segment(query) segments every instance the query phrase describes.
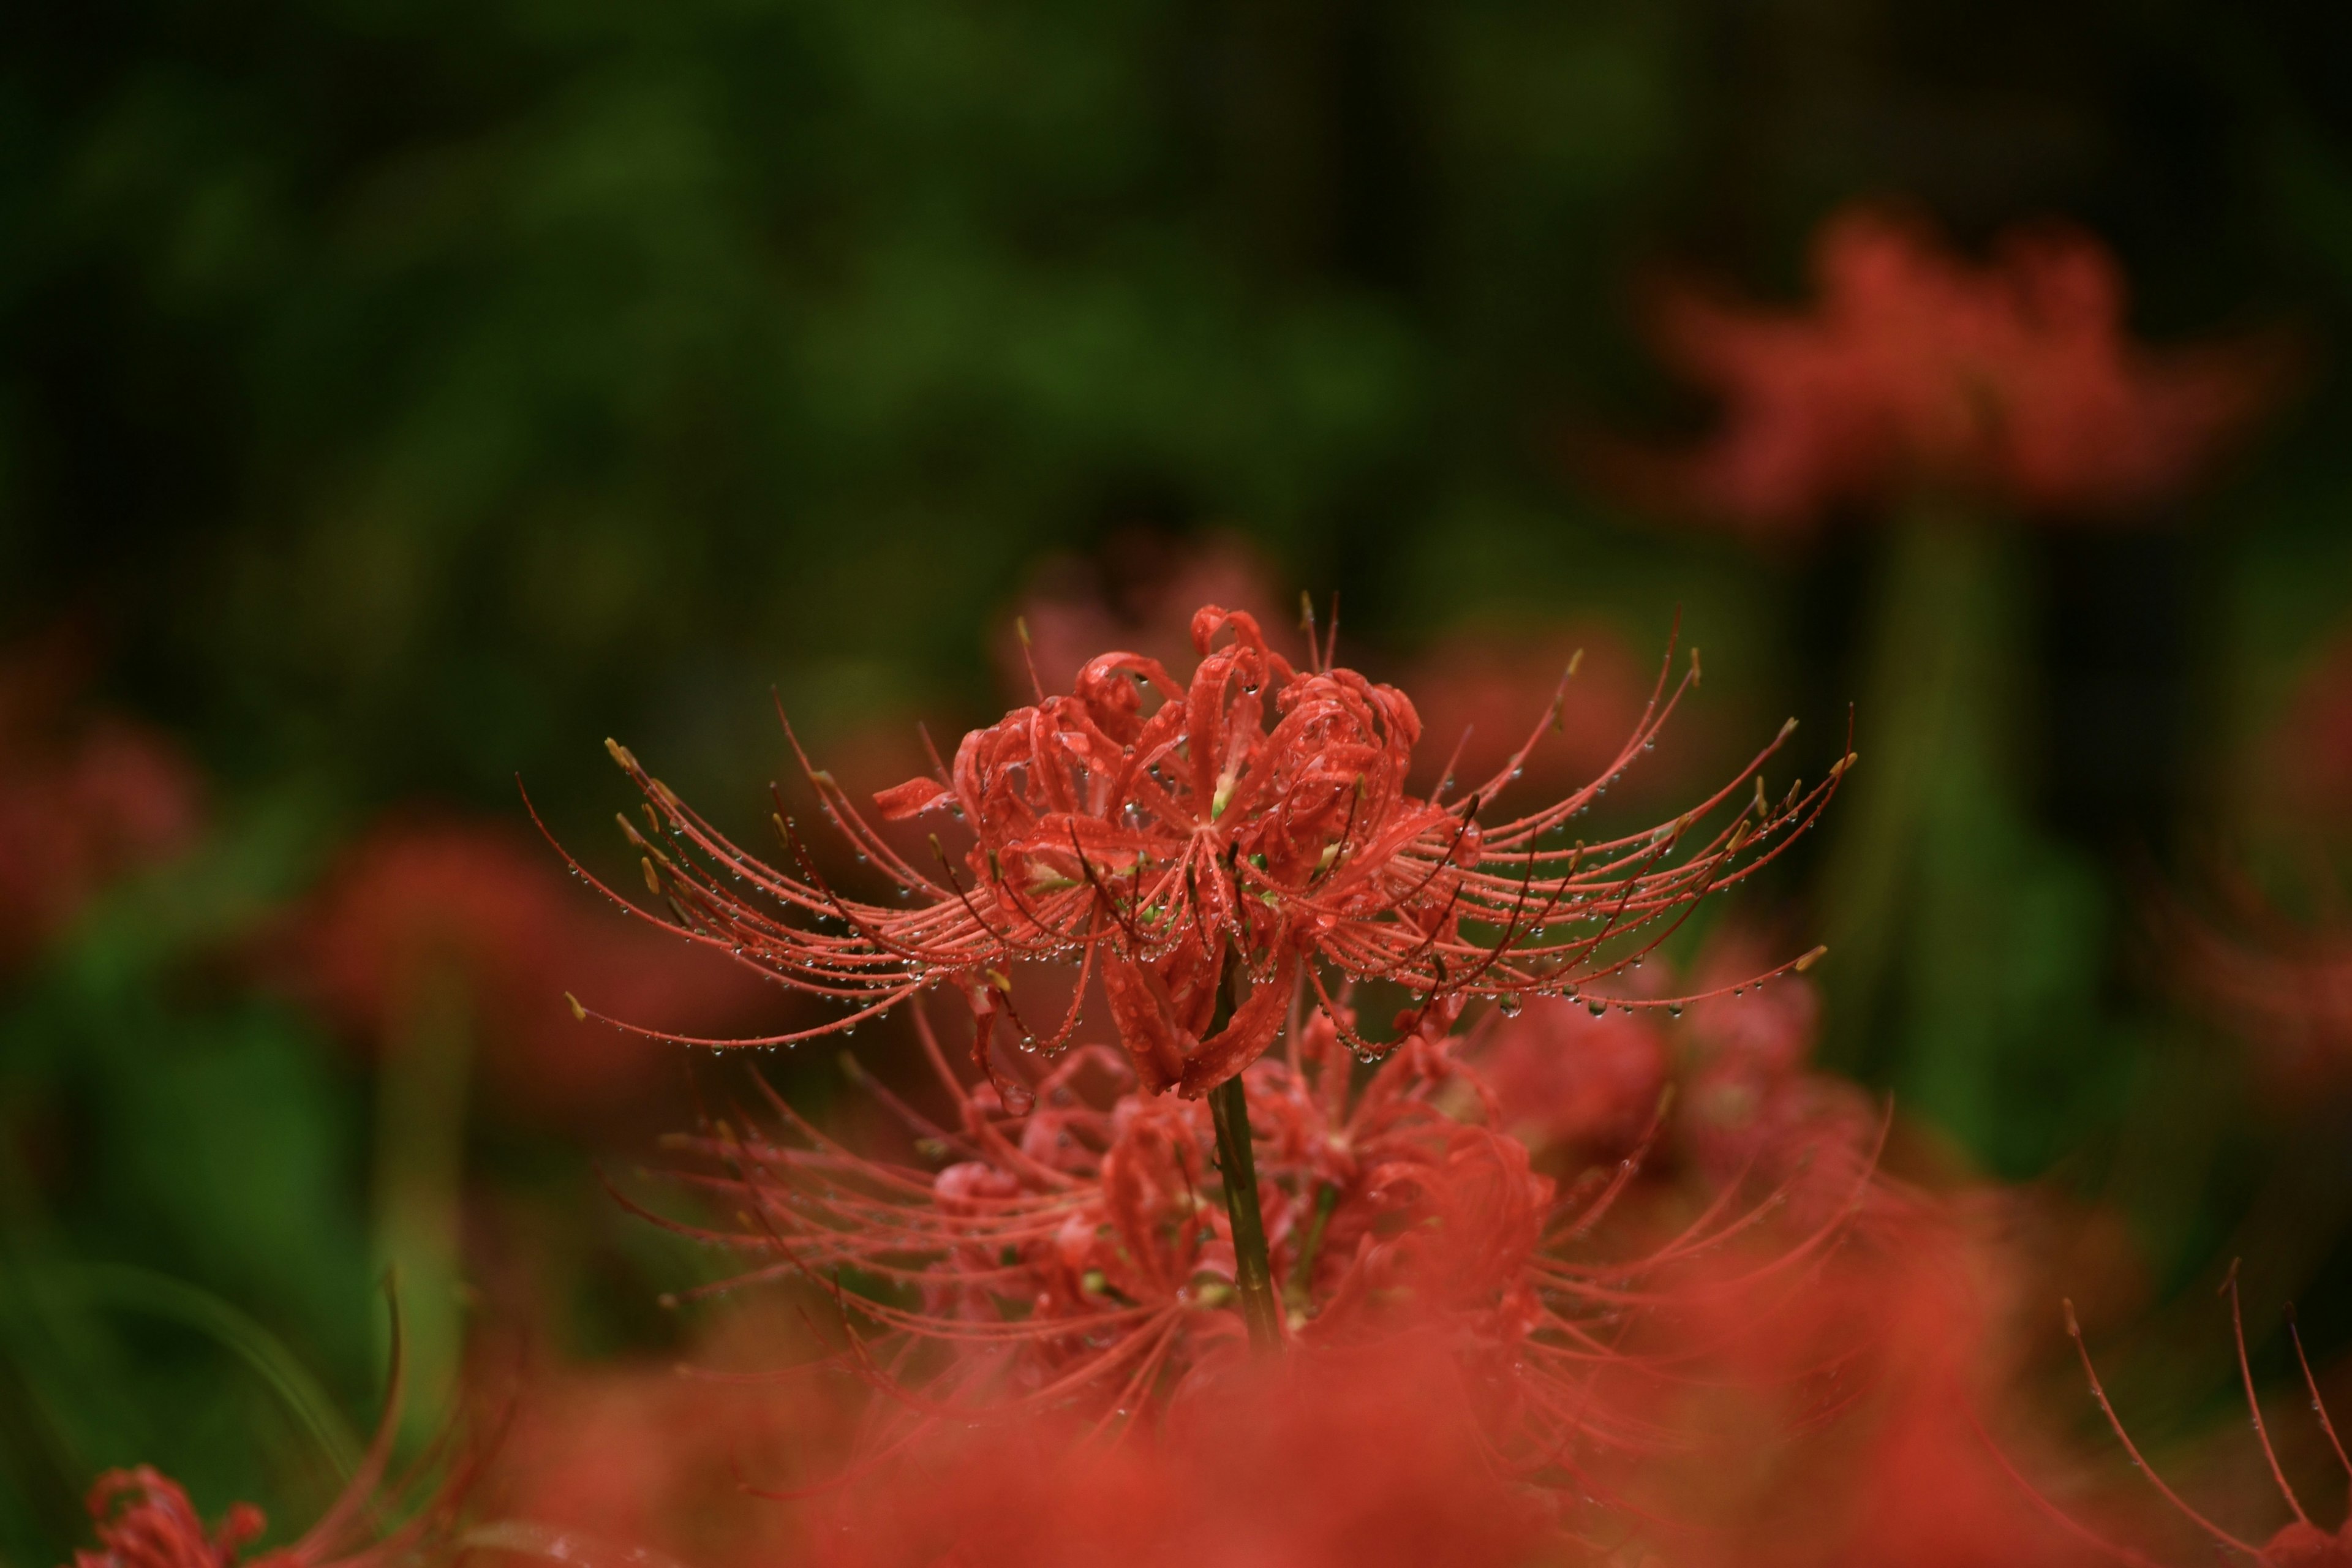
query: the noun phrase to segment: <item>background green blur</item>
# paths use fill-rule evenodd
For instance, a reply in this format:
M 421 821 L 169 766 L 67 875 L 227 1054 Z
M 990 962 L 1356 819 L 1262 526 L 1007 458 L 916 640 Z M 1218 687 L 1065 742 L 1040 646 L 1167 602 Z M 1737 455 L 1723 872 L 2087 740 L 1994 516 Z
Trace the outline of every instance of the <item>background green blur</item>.
M 1804 772 L 1837 756 L 1849 700 L 1903 691 L 1902 670 L 1868 668 L 1885 530 L 1772 550 L 1647 518 L 1577 477 L 1576 432 L 1673 438 L 1703 427 L 1707 407 L 1655 366 L 1633 307 L 1646 279 L 1688 272 L 1793 303 L 1815 226 L 1858 196 L 1917 200 L 1966 247 L 2023 218 L 2071 216 L 2114 246 L 2134 284 L 2134 332 L 2158 344 L 2264 326 L 2296 335 L 2310 369 L 2252 451 L 2174 513 L 2131 530 L 2047 531 L 1986 518 L 1962 703 L 1980 742 L 1941 782 L 1866 986 L 1826 963 L 1827 1062 L 1889 1090 L 1955 1170 L 2047 1184 L 2121 1212 L 2147 1268 L 2154 1321 L 2240 1250 L 2257 1312 L 2295 1297 L 2329 1359 L 2352 1328 L 2352 1120 L 2326 1094 L 2284 1110 L 2249 1090 L 2239 1047 L 2179 1006 L 2149 957 L 2138 903 L 2207 864 L 2326 864 L 2333 830 L 2268 808 L 2263 740 L 2352 601 L 2352 413 L 2333 352 L 2352 315 L 2352 11 L 2315 5 L 1913 0 L 222 0 L 16 6 L 0 26 L 0 631 L 13 648 L 69 635 L 94 671 L 76 701 L 154 726 L 203 772 L 209 824 L 193 850 L 112 884 L 0 980 L 0 1557 L 44 1568 L 82 1535 L 78 1495 L 96 1468 L 149 1458 L 185 1474 L 207 1510 L 248 1495 L 299 1521 L 331 1487 L 311 1405 L 364 1431 L 382 1375 L 370 1194 L 379 1091 L 363 1058 L 250 960 L 371 823 L 417 811 L 519 822 L 518 774 L 566 841 L 601 844 L 626 791 L 600 748 L 617 734 L 722 823 L 759 823 L 785 756 L 766 693 L 773 685 L 819 753 L 887 725 L 950 735 L 1000 710 L 1003 628 L 1052 558 L 1095 564 L 1238 536 L 1263 557 L 1276 604 L 1339 593 L 1342 660 L 1394 676 L 1453 637 L 1606 626 L 1645 665 L 1675 625 L 1706 651 L 1694 750 L 1712 767 L 1799 715 Z M 568 1304 L 541 1329 L 572 1358 L 660 1350 L 673 1331 L 649 1303 L 684 1265 L 601 1194 L 594 1163 L 643 1158 L 647 1131 L 550 1130 L 482 1112 L 466 1132 L 468 1173 L 562 1235 Z M 1793 945 L 1834 922 L 1811 855 L 1739 906 Z M 2182 1406 L 2210 1400 L 2228 1369 L 2202 1316 Z

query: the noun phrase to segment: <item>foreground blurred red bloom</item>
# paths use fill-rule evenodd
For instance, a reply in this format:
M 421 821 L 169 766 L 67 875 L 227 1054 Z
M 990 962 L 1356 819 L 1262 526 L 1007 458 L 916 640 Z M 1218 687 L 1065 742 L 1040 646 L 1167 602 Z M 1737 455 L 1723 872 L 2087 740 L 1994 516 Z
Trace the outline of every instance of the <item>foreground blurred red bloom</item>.
M 824 1369 L 761 1376 L 752 1368 L 805 1358 L 812 1346 L 772 1319 L 747 1314 L 723 1322 L 697 1347 L 698 1371 L 668 1364 L 612 1363 L 563 1367 L 529 1380 L 479 1489 L 480 1511 L 573 1544 L 563 1555 L 590 1562 L 631 1560 L 628 1554 L 650 1552 L 700 1568 L 801 1562 L 810 1547 L 806 1515 L 745 1489 L 748 1477 L 771 1489 L 800 1477 L 817 1481 L 836 1471 L 851 1442 L 858 1405 L 849 1379 L 824 1376 Z
M 403 1049 L 420 1010 L 448 1005 L 451 986 L 467 1028 L 478 1034 L 489 1084 L 510 1106 L 573 1118 L 625 1107 L 667 1063 L 625 1034 L 579 1031 L 565 1005 L 566 990 L 577 989 L 635 1017 L 667 1017 L 684 1028 L 724 1026 L 749 1016 L 766 991 L 740 969 L 610 918 L 527 843 L 499 826 L 445 821 L 384 825 L 360 841 L 331 874 L 299 926 L 304 983 L 332 1016 L 373 1049 Z
M 1240 1363 L 1159 1423 L 1135 1423 L 1107 1438 L 1055 1414 L 973 1431 L 940 1429 L 905 1460 L 835 1499 L 815 1562 L 832 1568 L 906 1568 L 950 1563 L 960 1568 L 1094 1568 L 1105 1563 L 1187 1568 L 1208 1563 L 1292 1568 L 1418 1568 L 1433 1563 L 1506 1568 L 1586 1556 L 1543 1501 L 1495 1466 L 1446 1354 L 1405 1341 L 1356 1352 L 1320 1352 L 1276 1363 Z
M 1677 368 L 1723 399 L 1726 416 L 1717 436 L 1675 462 L 1630 471 L 1659 500 L 1729 518 L 1761 532 L 1802 531 L 1836 504 L 1875 501 L 1920 486 L 1990 493 L 2039 517 L 2127 521 L 2178 493 L 2272 401 L 2282 377 L 2276 346 L 2244 342 L 2156 353 L 2125 335 L 2126 284 L 2113 257 L 2091 236 L 2061 225 L 2018 230 L 2003 238 L 1990 265 L 1976 266 L 1951 253 L 1926 224 L 1881 209 L 1859 206 L 1836 215 L 1821 229 L 1812 258 L 1819 304 L 1810 315 L 1769 311 L 1679 289 L 1663 294 L 1657 321 L 1664 352 Z
M 1422 725 L 1405 694 L 1318 660 L 1304 671 L 1270 648 L 1253 617 L 1209 606 L 1192 619 L 1201 662 L 1188 687 L 1140 654 L 1106 653 L 1086 666 L 1074 696 L 1051 699 L 966 736 L 952 764 L 876 797 L 886 820 L 931 814 L 960 819 L 974 838 L 960 867 L 937 842 L 929 873 L 892 850 L 829 774 L 808 768 L 827 817 L 899 886 L 900 907 L 846 897 L 829 885 L 780 810 L 773 824 L 798 863 L 798 875 L 767 867 L 737 847 L 615 744 L 613 753 L 648 798 L 667 841 L 656 845 L 623 818 L 648 880 L 692 938 L 848 1009 L 831 1023 L 731 1045 L 775 1045 L 849 1029 L 939 985 L 961 993 L 976 1016 L 975 1056 L 1015 1107 L 1027 1092 L 990 1050 L 1000 1026 L 1025 1049 L 1056 1054 L 1075 1038 L 1090 979 L 1097 979 L 1142 1088 L 1198 1097 L 1236 1075 L 1273 1043 L 1301 984 L 1339 1017 L 1326 973 L 1400 984 L 1417 999 L 1399 1033 L 1442 1032 L 1465 1000 L 1565 993 L 1620 972 L 1655 944 L 1701 896 L 1746 878 L 1812 822 L 1846 768 L 1775 805 L 1740 793 L 1790 731 L 1719 791 L 1661 826 L 1591 845 L 1568 839 L 1570 823 L 1648 747 L 1697 671 L 1669 690 L 1664 674 L 1603 775 L 1557 803 L 1496 823 L 1483 819 L 1549 729 L 1548 713 L 1495 775 L 1453 804 L 1411 795 L 1404 784 Z M 1056 1024 L 1033 1030 L 1014 1007 L 1011 971 L 1024 962 L 1069 965 L 1078 973 L 1068 1013 Z M 1380 1048 L 1344 1025 L 1350 1047 Z
M 83 675 L 68 645 L 55 642 L 17 655 L 0 668 L 0 963 L 18 962 L 71 921 L 93 894 L 120 875 L 162 862 L 193 845 L 203 821 L 201 784 L 194 766 L 165 738 L 123 719 L 79 712 L 76 702 Z

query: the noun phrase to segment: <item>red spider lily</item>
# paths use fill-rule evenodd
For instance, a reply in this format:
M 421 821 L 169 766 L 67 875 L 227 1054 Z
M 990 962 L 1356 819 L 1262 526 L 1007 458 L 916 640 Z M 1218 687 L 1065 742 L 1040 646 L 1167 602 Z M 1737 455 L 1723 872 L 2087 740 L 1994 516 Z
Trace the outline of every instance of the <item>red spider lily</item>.
M 1678 463 L 1645 476 L 1665 497 L 1774 533 L 1804 530 L 1836 504 L 1874 501 L 1915 485 L 1990 492 L 2039 515 L 2090 520 L 2131 517 L 2179 492 L 2270 401 L 2280 377 L 2275 349 L 2245 344 L 2152 353 L 2125 336 L 2125 283 L 2112 256 L 2091 236 L 2060 226 L 2013 232 L 1987 266 L 1975 266 L 1949 252 L 1924 223 L 1864 206 L 1839 213 L 1822 228 L 1813 257 L 1819 303 L 1812 314 L 1775 313 L 1676 289 L 1663 296 L 1659 323 L 1666 354 L 1725 402 L 1721 433 Z
M 764 866 L 736 847 L 615 744 L 613 753 L 646 795 L 661 844 L 625 822 L 648 881 L 692 938 L 849 1009 L 830 1023 L 757 1039 L 688 1043 L 773 1046 L 846 1030 L 939 985 L 961 991 L 976 1015 L 975 1055 L 1013 1103 L 1027 1091 L 1000 1071 L 989 1047 L 1002 1025 L 1025 1047 L 1054 1055 L 1076 1038 L 1089 983 L 1097 978 L 1142 1088 L 1197 1098 L 1239 1073 L 1276 1039 L 1302 983 L 1329 1014 L 1336 1006 L 1327 973 L 1400 984 L 1417 998 L 1402 1034 L 1451 1016 L 1465 999 L 1563 994 L 1621 972 L 1664 938 L 1701 896 L 1748 876 L 1812 822 L 1850 763 L 1775 805 L 1742 794 L 1789 730 L 1726 786 L 1664 826 L 1591 845 L 1570 840 L 1569 826 L 1648 747 L 1697 671 L 1669 690 L 1664 671 L 1639 723 L 1601 777 L 1555 804 L 1495 823 L 1485 817 L 1546 732 L 1542 722 L 1494 777 L 1452 805 L 1411 795 L 1404 786 L 1421 722 L 1405 695 L 1321 659 L 1303 672 L 1267 646 L 1254 617 L 1209 606 L 1193 617 L 1202 662 L 1187 687 L 1142 655 L 1107 653 L 1086 667 L 1073 697 L 1050 699 L 965 736 L 952 765 L 875 797 L 886 821 L 934 813 L 961 818 L 975 839 L 961 867 L 935 844 L 935 877 L 891 848 L 828 773 L 807 768 L 827 816 L 903 890 L 901 907 L 847 897 L 827 882 L 780 810 L 774 826 L 797 860 L 798 875 Z M 1010 971 L 1026 961 L 1074 965 L 1073 1003 L 1058 1025 L 1035 1032 L 1017 1015 Z M 1347 1027 L 1346 1043 L 1369 1054 L 1382 1048 Z
M 788 1136 L 776 1142 L 724 1129 L 677 1142 L 714 1167 L 693 1180 L 740 1210 L 745 1229 L 688 1232 L 772 1260 L 719 1290 L 761 1279 L 850 1270 L 887 1289 L 854 1305 L 898 1341 L 953 1346 L 959 1357 L 929 1402 L 962 1398 L 977 1406 L 1152 1398 L 1239 1342 L 1233 1245 L 1204 1107 L 1138 1092 L 1127 1060 L 1103 1047 L 1074 1050 L 1047 1076 L 1027 1117 L 1008 1117 L 993 1087 L 964 1088 L 925 1026 L 925 1047 L 954 1116 L 937 1125 L 878 1084 L 870 1086 L 930 1148 L 962 1157 L 936 1171 L 885 1163 L 854 1153 L 772 1098 Z M 1315 1342 L 1370 1332 L 1412 1300 L 1412 1318 L 1533 1320 L 1523 1276 L 1551 1203 L 1551 1184 L 1528 1172 L 1524 1150 L 1440 1109 L 1448 1094 L 1484 1095 L 1442 1046 L 1422 1039 L 1397 1052 L 1354 1094 L 1339 1029 L 1321 1018 L 1303 1031 L 1295 1061 L 1264 1061 L 1245 1080 L 1258 1141 L 1256 1169 L 1272 1252 L 1295 1334 Z
M 686 1179 L 739 1218 L 731 1229 L 660 1221 L 754 1258 L 753 1268 L 702 1294 L 794 1277 L 823 1281 L 872 1332 L 854 1339 L 846 1361 L 887 1395 L 868 1447 L 887 1453 L 936 1419 L 999 1419 L 1022 1411 L 1080 1412 L 1108 1429 L 1224 1373 L 1244 1342 L 1230 1222 L 1217 1194 L 1210 1117 L 1194 1102 L 1138 1093 L 1125 1058 L 1099 1046 L 1071 1053 L 1045 1081 L 1026 1118 L 1007 1116 L 992 1086 L 965 1089 L 926 1027 L 927 1054 L 954 1113 L 935 1122 L 879 1085 L 870 1086 L 945 1163 L 942 1169 L 889 1163 L 855 1153 L 772 1098 L 785 1135 L 774 1138 L 722 1126 L 677 1143 L 698 1162 Z M 1582 1239 L 1623 1195 L 1636 1171 L 1631 1162 L 1566 1203 L 1530 1168 L 1527 1148 L 1492 1128 L 1493 1097 L 1444 1040 L 1416 1035 L 1357 1084 L 1341 1020 L 1318 1016 L 1244 1075 L 1261 1205 L 1291 1342 L 1308 1351 L 1420 1338 L 1448 1346 L 1502 1464 L 1554 1471 L 1654 1439 L 1637 1413 L 1600 1397 L 1595 1382 L 1625 1362 L 1610 1324 L 1669 1299 L 1644 1285 L 1757 1224 L 1723 1197 L 1629 1262 L 1586 1259 Z M 1838 1220 L 1789 1250 L 1818 1248 Z
M 489 1082 L 509 1105 L 570 1118 L 613 1110 L 637 1100 L 664 1062 L 624 1037 L 584 1035 L 574 1026 L 562 1002 L 567 986 L 579 986 L 632 1014 L 716 1026 L 743 1018 L 760 1003 L 761 989 L 738 969 L 610 920 L 563 877 L 504 829 L 471 822 L 418 822 L 381 826 L 352 848 L 303 915 L 299 931 L 302 984 L 335 1018 L 374 1049 L 401 1049 L 417 1008 L 432 1005 L 434 987 L 459 986 L 468 1027 L 478 1033 Z
M 1776 976 L 1769 985 L 1748 980 L 1762 967 L 1763 945 L 1747 933 L 1713 938 L 1696 969 L 1696 1003 L 1668 1002 L 1663 1016 L 1646 1005 L 1650 996 L 1678 984 L 1654 958 L 1643 985 L 1630 974 L 1579 1001 L 1538 1000 L 1514 1017 L 1490 1016 L 1478 1031 L 1477 1065 L 1502 1106 L 1502 1121 L 1535 1147 L 1607 1154 L 1629 1150 L 1655 1114 L 1675 1063 L 1673 1138 L 1717 1184 L 1755 1171 L 1769 1173 L 1790 1159 L 1816 1162 L 1823 1149 L 1866 1150 L 1880 1117 L 1853 1085 L 1807 1068 L 1817 1036 L 1818 995 L 1801 975 Z M 1840 1195 L 1853 1168 L 1834 1157 L 1818 1168 L 1830 1194 Z
M 1689 1155 L 1718 1180 L 1749 1169 L 1777 1176 L 1794 1154 L 1808 1164 L 1807 1181 L 1832 1198 L 1842 1195 L 1849 1174 L 1841 1163 L 1870 1143 L 1869 1131 L 1882 1117 L 1852 1082 L 1810 1068 L 1810 1057 L 1818 1041 L 1819 995 L 1809 982 L 1792 976 L 1753 989 L 1736 984 L 1762 945 L 1747 935 L 1715 943 L 1700 968 L 1698 988 L 1711 994 L 1691 1007 L 1683 1026 L 1688 1054 L 1685 1096 L 1675 1130 Z
M 2259 1546 L 2229 1531 L 2192 1506 L 2163 1480 L 2135 1444 L 2098 1377 L 2069 1300 L 2064 1307 L 2067 1331 L 2076 1346 L 2094 1397 L 2121 1446 L 2157 1491 L 2188 1521 L 2221 1547 L 2242 1553 L 2264 1568 L 2352 1568 L 2352 1520 L 2332 1532 L 2315 1523 L 2289 1482 L 2271 1442 L 2248 1359 L 2234 1262 L 2223 1287 L 2230 1299 L 2236 1354 L 2249 1414 L 2269 1474 L 2294 1518 Z M 2352 1465 L 2326 1407 L 2291 1318 L 2288 1328 L 2312 1408 L 2333 1452 L 2350 1478 Z M 2094 1535 L 2034 1491 L 2032 1495 L 2051 1514 L 2113 1558 L 2147 1568 L 2158 1568 L 2152 1558 Z
M 405 1522 L 388 1531 L 383 1525 L 383 1485 L 394 1438 L 404 1373 L 400 1326 L 394 1315 L 390 1386 L 383 1420 L 344 1489 L 310 1529 L 295 1542 L 247 1560 L 241 1554 L 268 1527 L 261 1510 L 238 1501 L 208 1531 L 183 1487 L 149 1466 L 108 1471 L 96 1480 L 87 1500 L 99 1545 L 75 1552 L 74 1568 L 373 1568 L 418 1556 L 442 1541 L 471 1467 L 462 1463 Z M 409 1491 L 407 1485 L 394 1485 L 394 1493 Z

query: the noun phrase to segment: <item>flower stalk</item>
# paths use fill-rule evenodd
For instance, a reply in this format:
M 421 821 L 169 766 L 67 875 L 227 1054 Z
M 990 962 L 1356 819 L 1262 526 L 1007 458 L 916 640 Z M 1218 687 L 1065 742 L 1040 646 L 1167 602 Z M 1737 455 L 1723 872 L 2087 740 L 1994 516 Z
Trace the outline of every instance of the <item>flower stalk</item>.
M 1284 1342 L 1282 1311 L 1276 1295 L 1255 1173 L 1252 1134 L 1243 1077 L 1237 1073 L 1208 1092 L 1234 1257 L 1234 1283 L 1253 1350 L 1262 1354 L 1279 1352 Z M 1223 1028 L 1234 1008 L 1234 993 L 1241 967 L 1236 952 L 1227 949 L 1213 1029 Z

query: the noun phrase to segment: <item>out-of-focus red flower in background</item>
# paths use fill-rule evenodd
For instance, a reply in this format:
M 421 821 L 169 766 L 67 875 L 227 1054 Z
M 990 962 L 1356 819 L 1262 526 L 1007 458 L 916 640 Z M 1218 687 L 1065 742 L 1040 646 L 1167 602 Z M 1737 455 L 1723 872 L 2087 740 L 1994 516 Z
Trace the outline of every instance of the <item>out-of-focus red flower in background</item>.
M 1859 1151 L 1873 1144 L 1869 1131 L 1884 1116 L 1851 1081 L 1811 1069 L 1810 1060 L 1819 1035 L 1820 996 L 1809 980 L 1790 976 L 1693 1003 L 1684 1022 L 1687 1049 L 1678 1133 L 1698 1164 L 1719 1181 L 1745 1169 L 1773 1174 L 1792 1157 L 1805 1162 L 1809 1179 L 1832 1193 L 1843 1192 L 1847 1181 L 1836 1159 L 1816 1160 L 1813 1151 Z M 1695 990 L 1706 994 L 1757 972 L 1741 966 L 1766 946 L 1748 934 L 1736 932 L 1711 944 L 1699 964 Z
M 418 1006 L 432 1005 L 434 989 L 456 984 L 488 1087 L 508 1108 L 562 1120 L 592 1119 L 618 1111 L 677 1068 L 675 1051 L 615 1030 L 582 1026 L 566 1003 L 566 993 L 688 1032 L 737 1026 L 774 1003 L 775 993 L 742 968 L 622 916 L 570 880 L 544 846 L 496 824 L 445 819 L 385 823 L 354 844 L 300 916 L 296 942 L 300 984 L 355 1040 L 373 1051 L 398 1048 Z
M 1412 667 L 1402 683 L 1422 716 L 1423 741 L 1414 758 L 1412 784 L 1424 795 L 1434 792 L 1450 760 L 1456 787 L 1482 783 L 1500 773 L 1526 740 L 1530 717 L 1545 714 L 1559 698 L 1554 731 L 1524 758 L 1521 784 L 1532 795 L 1549 796 L 1592 780 L 1615 763 L 1624 737 L 1637 726 L 1655 670 L 1642 668 L 1615 631 L 1596 622 L 1519 637 L 1467 627 L 1441 639 Z M 1562 689 L 1559 679 L 1573 663 L 1577 673 Z
M 118 716 L 89 711 L 79 700 L 89 671 L 79 645 L 61 635 L 20 649 L 0 661 L 0 964 L 20 963 L 71 922 L 95 893 L 120 876 L 164 861 L 192 846 L 204 826 L 203 789 L 197 770 L 173 743 L 155 731 Z
M 1605 1006 L 1596 1015 L 1581 1001 L 1541 996 L 1529 1001 L 1519 1016 L 1498 1025 L 1476 1059 L 1497 1100 L 1504 1127 L 1539 1153 L 1563 1150 L 1577 1157 L 1601 1159 L 1624 1153 L 1633 1148 L 1657 1111 L 1670 1072 L 1665 1031 L 1654 1013 L 1629 1015 Z
M 1619 456 L 1611 460 L 1640 496 L 1666 507 L 1724 518 L 1762 535 L 1804 533 L 1836 506 L 1876 503 L 1919 487 L 1987 494 L 2038 517 L 2095 522 L 2132 521 L 2182 491 L 2278 396 L 2287 359 L 2274 339 L 2151 351 L 2126 334 L 2126 285 L 2111 254 L 2090 234 L 2054 223 L 2010 232 L 1981 266 L 1953 253 L 1925 220 L 1871 205 L 1834 214 L 1819 233 L 1812 256 L 1817 303 L 1809 313 L 1758 308 L 1687 286 L 1666 287 L 1656 296 L 1655 333 L 1668 363 L 1723 403 L 1717 433 L 1679 458 Z
M 2161 963 L 2177 989 L 2212 1023 L 2244 1045 L 2255 1078 L 2282 1107 L 2301 1108 L 2339 1095 L 2352 1081 L 2352 929 L 2339 923 L 2306 928 L 2297 924 L 2242 883 L 2231 889 L 2230 914 L 2222 920 L 2209 919 L 2179 901 L 2155 903 L 2150 911 Z
M 2337 827 L 2352 825 L 2352 634 L 2340 633 L 2322 645 L 2295 685 L 2281 714 L 2261 743 L 2265 785 L 2276 792 L 2277 803 L 2300 816 Z
M 1201 605 L 1218 605 L 1244 612 L 1266 627 L 1281 627 L 1297 617 L 1297 605 L 1286 605 L 1266 561 L 1240 535 L 1215 533 L 1184 542 L 1140 529 L 1117 535 L 1095 559 L 1064 556 L 1046 561 L 992 640 L 994 661 L 1004 693 L 1017 702 L 1032 700 L 1031 665 L 1046 695 L 1067 694 L 1087 663 L 1108 650 L 1130 651 L 1156 660 L 1182 680 L 1201 660 L 1192 636 L 1192 613 Z

